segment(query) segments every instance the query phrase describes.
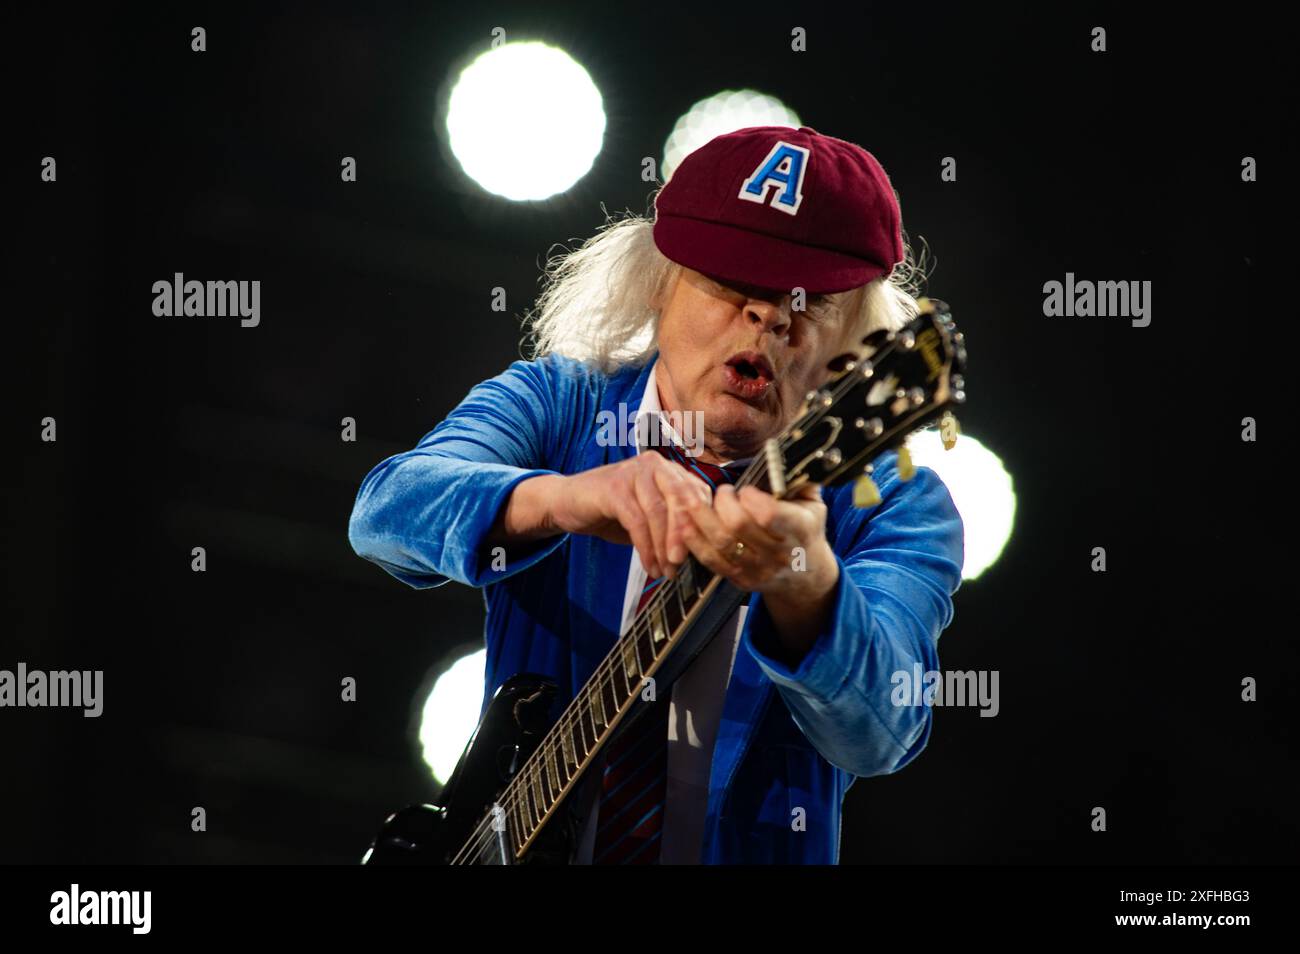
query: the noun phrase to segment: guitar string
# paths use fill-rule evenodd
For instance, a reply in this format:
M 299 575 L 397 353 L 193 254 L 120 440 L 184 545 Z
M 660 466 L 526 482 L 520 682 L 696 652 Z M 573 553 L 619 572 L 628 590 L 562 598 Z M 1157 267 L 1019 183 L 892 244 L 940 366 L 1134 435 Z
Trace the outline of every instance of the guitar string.
M 562 742 L 548 741 L 558 727 L 569 733 L 579 726 L 575 720 L 582 716 L 580 701 L 591 695 L 587 688 L 595 683 L 597 692 L 603 691 L 608 674 L 612 696 L 617 700 L 613 681 L 614 667 L 625 660 L 627 649 L 632 648 L 640 671 L 640 657 L 635 652 L 639 636 L 652 634 L 650 608 L 660 609 L 667 601 L 669 584 L 675 584 L 679 577 L 665 582 L 633 621 L 627 632 L 598 665 L 591 679 L 567 706 L 539 748 L 526 760 L 524 765 L 505 787 L 493 805 L 502 807 L 502 816 L 511 818 L 514 807 L 513 802 L 519 800 L 525 811 L 525 817 L 531 830 L 540 826 L 540 820 L 533 820 L 522 786 L 546 781 L 536 786 L 543 794 L 542 802 L 549 802 L 548 812 L 559 799 L 555 797 L 547 797 L 552 786 L 542 763 L 562 751 Z M 832 400 L 829 406 L 822 402 L 801 420 L 793 423 L 789 429 L 776 439 L 783 451 L 800 439 L 790 436 L 796 429 L 805 431 L 820 422 L 839 399 L 859 383 L 858 361 L 855 367 L 842 375 L 829 392 Z M 459 865 L 468 850 L 481 858 L 485 847 L 495 839 L 491 821 L 496 815 L 490 810 L 480 821 L 450 863 Z M 750 485 L 767 475 L 767 456 L 762 454 L 755 460 L 736 483 L 737 490 Z M 898 340 L 897 336 L 887 340 L 871 357 L 873 368 L 884 358 L 898 348 Z M 605 740 L 597 729 L 591 752 L 586 752 L 585 742 L 581 747 L 584 751 L 583 759 L 591 756 Z M 559 786 L 561 790 L 573 779 L 565 777 Z M 561 763 L 567 776 L 568 759 L 563 757 Z M 596 729 L 594 717 L 591 728 Z M 678 592 L 675 585 L 671 592 Z M 585 741 L 585 725 L 582 736 Z M 575 745 L 574 752 L 580 747 Z

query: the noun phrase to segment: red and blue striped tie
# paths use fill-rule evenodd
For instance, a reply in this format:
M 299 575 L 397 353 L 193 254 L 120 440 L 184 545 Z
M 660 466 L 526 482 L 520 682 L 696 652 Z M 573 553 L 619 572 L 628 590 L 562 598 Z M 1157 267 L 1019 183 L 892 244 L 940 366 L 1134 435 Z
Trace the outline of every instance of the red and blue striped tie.
M 633 725 L 611 742 L 607 751 L 599 805 L 598 824 L 592 863 L 597 865 L 618 864 L 657 864 L 659 860 L 666 792 L 669 706 L 672 692 L 660 692 Z M 692 459 L 673 446 L 655 446 L 655 450 L 694 472 L 714 490 L 722 483 L 735 483 L 745 468 L 742 462 L 725 468 Z M 649 580 L 641 594 L 637 608 L 638 614 L 664 579 Z

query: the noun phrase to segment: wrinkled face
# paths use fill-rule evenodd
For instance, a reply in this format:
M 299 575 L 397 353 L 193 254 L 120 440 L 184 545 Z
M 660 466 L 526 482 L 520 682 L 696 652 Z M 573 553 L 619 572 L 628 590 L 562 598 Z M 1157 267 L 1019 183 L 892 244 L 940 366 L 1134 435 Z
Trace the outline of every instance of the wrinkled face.
M 832 373 L 828 365 L 851 349 L 846 316 L 836 306 L 848 295 L 807 296 L 804 311 L 792 311 L 789 290 L 769 289 L 718 280 L 686 268 L 658 306 L 661 316 L 658 331 L 660 359 L 657 371 L 661 402 L 665 411 L 701 411 L 706 462 L 751 457 L 767 438 L 774 436 L 795 416 L 807 392 L 821 386 Z

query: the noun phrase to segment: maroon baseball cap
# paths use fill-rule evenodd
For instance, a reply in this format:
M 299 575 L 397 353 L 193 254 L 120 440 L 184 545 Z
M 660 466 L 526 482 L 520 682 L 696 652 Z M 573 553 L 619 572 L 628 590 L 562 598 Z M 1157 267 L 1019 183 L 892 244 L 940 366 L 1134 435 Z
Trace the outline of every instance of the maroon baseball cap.
M 890 272 L 903 258 L 899 205 L 886 173 L 874 156 L 858 145 L 821 134 L 808 127 L 754 126 L 716 137 L 687 156 L 656 196 L 653 235 L 659 250 L 672 261 L 713 277 L 773 289 L 804 288 L 808 294 L 826 294 L 853 289 Z

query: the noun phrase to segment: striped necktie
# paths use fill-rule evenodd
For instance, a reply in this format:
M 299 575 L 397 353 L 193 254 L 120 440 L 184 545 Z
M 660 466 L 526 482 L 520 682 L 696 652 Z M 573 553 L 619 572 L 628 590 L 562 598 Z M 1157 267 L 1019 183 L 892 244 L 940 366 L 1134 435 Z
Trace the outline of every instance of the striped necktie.
M 659 860 L 666 792 L 669 706 L 672 694 L 669 690 L 660 693 L 628 728 L 611 742 L 607 751 L 599 803 L 598 826 L 592 858 L 592 864 L 657 864 Z M 738 462 L 722 467 L 692 459 L 675 446 L 654 446 L 655 450 L 694 472 L 714 490 L 722 483 L 736 483 L 748 462 Z M 637 613 L 642 610 L 664 578 L 647 582 L 638 600 Z

